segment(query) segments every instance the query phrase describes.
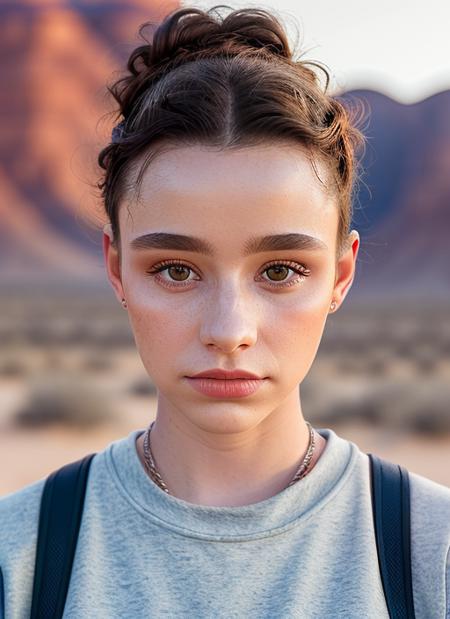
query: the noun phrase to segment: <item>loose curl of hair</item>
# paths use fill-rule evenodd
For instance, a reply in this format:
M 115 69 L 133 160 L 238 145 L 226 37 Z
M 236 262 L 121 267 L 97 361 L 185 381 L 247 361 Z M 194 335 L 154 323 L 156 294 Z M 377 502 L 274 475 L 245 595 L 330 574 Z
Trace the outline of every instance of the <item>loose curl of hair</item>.
M 252 8 L 234 10 L 225 5 L 217 5 L 206 11 L 196 8 L 182 8 L 169 13 L 156 28 L 150 42 L 142 33 L 153 22 L 144 22 L 139 28 L 139 36 L 146 42 L 132 51 L 127 63 L 128 73 L 107 88 L 120 106 L 116 119 L 123 118 L 113 133 L 112 142 L 100 151 L 97 162 L 105 172 L 98 184 L 117 248 L 120 254 L 119 205 L 129 190 L 141 184 L 143 175 L 150 162 L 165 146 L 188 145 L 196 144 L 228 149 L 259 145 L 275 141 L 297 143 L 304 147 L 317 174 L 313 158 L 318 157 L 326 162 L 338 204 L 339 218 L 336 247 L 338 256 L 345 248 L 352 219 L 352 204 L 358 165 L 357 149 L 364 144 L 364 137 L 351 118 L 350 111 L 338 100 L 326 93 L 329 83 L 329 72 L 317 62 L 294 60 L 283 25 L 267 10 Z M 307 65 L 319 68 L 326 77 L 325 88 L 321 87 L 317 73 Z M 136 179 L 130 180 L 142 155 L 146 155 Z M 219 8 L 231 9 L 224 18 L 220 13 Z

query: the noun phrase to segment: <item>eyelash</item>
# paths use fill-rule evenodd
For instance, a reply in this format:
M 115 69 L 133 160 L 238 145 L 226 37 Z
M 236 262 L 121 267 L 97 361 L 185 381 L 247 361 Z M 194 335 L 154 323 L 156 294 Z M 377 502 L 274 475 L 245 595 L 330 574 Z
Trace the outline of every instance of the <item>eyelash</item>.
M 284 288 L 298 283 L 310 275 L 310 269 L 300 263 L 280 260 L 282 261 L 273 261 L 267 264 L 261 272 L 262 274 L 271 267 L 276 266 L 286 266 L 297 273 L 299 277 L 280 284 L 275 283 L 268 280 L 264 280 L 270 286 L 276 288 Z M 163 280 L 159 274 L 172 266 L 182 266 L 187 268 L 196 273 L 194 269 L 184 262 L 176 260 L 167 260 L 156 264 L 150 269 L 146 271 L 147 274 L 154 277 L 168 287 L 174 287 L 178 288 L 190 285 L 191 281 L 179 282 L 168 282 L 167 280 Z

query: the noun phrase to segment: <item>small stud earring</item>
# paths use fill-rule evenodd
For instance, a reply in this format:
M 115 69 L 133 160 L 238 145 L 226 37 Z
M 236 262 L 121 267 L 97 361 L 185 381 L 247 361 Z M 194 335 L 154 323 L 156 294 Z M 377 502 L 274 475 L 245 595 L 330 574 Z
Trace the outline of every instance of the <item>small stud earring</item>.
M 337 305 L 336 301 L 332 301 L 331 306 L 330 304 L 330 308 L 333 312 L 335 310 Z
M 122 298 L 121 302 L 123 307 L 126 308 L 127 308 L 127 303 L 125 299 L 126 298 Z

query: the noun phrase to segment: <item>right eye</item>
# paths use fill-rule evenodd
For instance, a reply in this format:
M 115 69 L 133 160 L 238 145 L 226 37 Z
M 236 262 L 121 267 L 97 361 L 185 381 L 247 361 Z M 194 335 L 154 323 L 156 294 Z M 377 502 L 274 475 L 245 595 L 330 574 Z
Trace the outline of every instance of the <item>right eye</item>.
M 150 269 L 146 271 L 147 274 L 154 277 L 165 285 L 180 287 L 190 284 L 191 281 L 199 281 L 197 280 L 190 280 L 188 281 L 186 277 L 179 279 L 177 277 L 187 273 L 187 271 L 193 271 L 193 268 L 181 261 L 167 260 L 156 264 Z M 161 276 L 161 272 L 166 272 L 175 279 L 167 279 Z

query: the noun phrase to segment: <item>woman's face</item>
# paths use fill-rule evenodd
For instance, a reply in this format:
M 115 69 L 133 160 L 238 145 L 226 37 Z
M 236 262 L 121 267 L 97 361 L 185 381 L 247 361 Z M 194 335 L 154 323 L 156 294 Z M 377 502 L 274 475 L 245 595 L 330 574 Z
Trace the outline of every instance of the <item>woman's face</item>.
M 352 231 L 353 241 L 337 263 L 335 258 L 338 215 L 335 199 L 324 190 L 303 150 L 295 145 L 271 145 L 231 151 L 222 151 L 200 146 L 181 146 L 164 152 L 154 159 L 145 172 L 138 202 L 130 200 L 120 205 L 121 264 L 107 232 L 104 236 L 104 248 L 109 278 L 119 298 L 126 297 L 129 317 L 139 354 L 148 373 L 158 390 L 158 412 L 181 416 L 208 431 L 244 430 L 255 426 L 290 398 L 298 398 L 298 386 L 309 371 L 319 345 L 332 300 L 341 303 L 352 283 L 359 242 L 358 232 Z M 186 377 L 212 368 L 243 369 L 267 378 L 258 391 L 247 397 L 216 399 L 195 391 Z M 326 181 L 326 169 L 316 163 L 320 177 Z

